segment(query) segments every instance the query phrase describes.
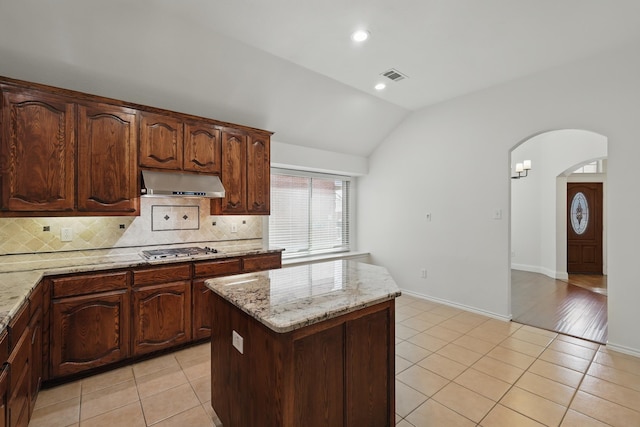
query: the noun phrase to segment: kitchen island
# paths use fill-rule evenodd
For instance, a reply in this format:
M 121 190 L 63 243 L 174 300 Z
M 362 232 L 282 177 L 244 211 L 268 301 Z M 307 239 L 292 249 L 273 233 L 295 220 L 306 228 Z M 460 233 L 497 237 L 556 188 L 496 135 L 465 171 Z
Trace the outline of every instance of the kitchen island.
M 214 293 L 212 320 L 211 381 L 212 406 L 225 426 L 241 427 L 258 426 L 288 427 L 299 426 L 395 426 L 394 346 L 394 300 L 401 292 L 385 268 L 351 261 L 333 261 L 207 280 L 206 284 Z

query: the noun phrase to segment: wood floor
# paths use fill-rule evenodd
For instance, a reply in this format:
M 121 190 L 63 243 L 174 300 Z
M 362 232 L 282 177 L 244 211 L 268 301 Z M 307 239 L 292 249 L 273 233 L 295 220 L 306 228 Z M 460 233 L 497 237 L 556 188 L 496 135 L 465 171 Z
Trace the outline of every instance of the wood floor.
M 607 311 L 606 276 L 580 275 L 571 275 L 568 282 L 557 280 L 541 274 L 516 270 L 512 270 L 512 312 L 514 321 L 525 324 L 605 344 L 607 339 Z

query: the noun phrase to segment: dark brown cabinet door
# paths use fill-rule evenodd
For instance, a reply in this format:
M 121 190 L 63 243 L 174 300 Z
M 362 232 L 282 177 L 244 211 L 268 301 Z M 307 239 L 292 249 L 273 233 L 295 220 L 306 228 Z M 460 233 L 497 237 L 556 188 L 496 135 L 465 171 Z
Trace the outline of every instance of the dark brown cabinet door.
M 39 391 L 43 375 L 43 332 L 42 328 L 43 322 L 43 313 L 41 304 L 40 304 L 31 318 L 29 326 L 31 344 L 31 352 L 30 359 L 31 363 L 30 390 L 29 415 L 33 412 L 35 405 L 38 392 Z M 35 306 L 31 306 L 33 311 Z
M 113 212 L 134 214 L 139 210 L 137 188 L 137 169 L 136 164 L 137 138 L 136 115 L 134 111 L 125 108 L 100 104 L 79 107 L 78 142 L 78 210 L 93 212 Z
M 212 293 L 205 284 L 205 279 L 193 280 L 193 293 L 192 298 L 193 302 L 192 306 L 193 312 L 193 340 L 208 338 L 211 336 L 211 323 L 212 316 L 211 312 L 213 307 L 213 295 Z
M 191 281 L 176 282 L 133 289 L 133 314 L 134 322 L 133 326 L 134 346 L 133 351 L 134 355 L 139 355 L 170 347 L 187 342 L 191 339 Z
M 268 215 L 270 211 L 270 137 L 250 136 L 247 146 L 247 209 L 249 214 L 259 214 Z
M 75 205 L 74 194 L 74 167 L 74 145 L 75 105 L 64 98 L 36 91 L 25 91 L 15 92 L 2 86 L 3 93 L 2 116 L 2 140 L 0 151 L 2 186 L 1 209 L 7 211 L 72 211 Z
M 245 135 L 224 131 L 222 134 L 222 180 L 226 195 L 222 200 L 222 213 L 230 213 L 243 214 L 247 212 L 246 205 L 246 146 L 247 140 Z
M 603 198 L 602 183 L 567 183 L 567 273 L 582 273 L 603 274 L 603 246 L 602 242 L 603 214 L 602 202 Z
M 184 170 L 189 171 L 212 173 L 219 174 L 221 169 L 221 151 L 220 130 L 212 125 L 201 123 L 185 123 L 184 158 Z
M 10 379 L 8 409 L 8 414 L 9 426 L 13 427 L 22 426 L 26 427 L 29 419 L 29 411 L 30 395 L 29 391 L 30 383 L 30 362 L 31 352 L 29 327 L 27 327 L 20 336 L 11 353 L 8 360 L 10 367 Z
M 52 324 L 51 331 L 51 344 L 52 376 L 57 377 L 72 374 L 121 360 L 129 357 L 129 294 L 127 290 L 114 291 L 76 297 L 64 298 L 53 300 L 51 315 Z
M 181 120 L 167 115 L 163 115 L 148 113 L 142 113 L 140 127 L 140 166 L 154 168 L 178 170 L 182 169 L 183 163 L 183 124 Z

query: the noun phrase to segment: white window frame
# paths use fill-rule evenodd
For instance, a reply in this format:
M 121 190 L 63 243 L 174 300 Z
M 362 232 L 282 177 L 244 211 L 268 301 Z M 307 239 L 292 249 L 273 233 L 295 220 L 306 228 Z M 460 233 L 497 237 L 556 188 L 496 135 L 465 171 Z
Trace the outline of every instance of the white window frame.
M 306 259 L 311 259 L 332 258 L 354 252 L 356 241 L 356 229 L 355 225 L 356 211 L 357 177 L 353 176 L 335 174 L 313 171 L 288 168 L 279 168 L 271 167 L 271 173 L 280 173 L 305 177 L 329 179 L 339 179 L 345 181 L 349 181 L 348 212 L 347 219 L 349 223 L 348 240 L 349 238 L 349 249 L 324 253 L 308 254 L 298 256 L 288 257 L 285 250 L 283 253 L 283 261 L 287 259 L 290 261 L 300 261 Z M 263 216 L 263 246 L 271 248 L 269 238 L 269 216 Z

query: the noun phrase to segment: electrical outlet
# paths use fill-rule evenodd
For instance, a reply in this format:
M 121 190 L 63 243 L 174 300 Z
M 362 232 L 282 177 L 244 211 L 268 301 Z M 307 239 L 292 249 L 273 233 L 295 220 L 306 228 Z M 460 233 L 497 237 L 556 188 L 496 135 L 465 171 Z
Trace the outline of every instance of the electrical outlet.
M 427 213 L 426 216 L 427 223 L 428 222 L 430 222 L 432 218 L 431 213 Z
M 243 337 L 238 334 L 234 329 L 232 332 L 232 343 L 235 348 L 242 354 L 243 354 Z
M 422 270 L 421 268 L 421 278 L 425 278 L 426 280 L 427 276 L 427 271 L 424 267 Z
M 60 235 L 60 240 L 64 242 L 69 242 L 73 240 L 73 232 L 72 228 L 61 228 Z
M 238 232 L 237 225 L 236 223 L 231 223 L 231 231 L 232 233 L 236 233 Z

